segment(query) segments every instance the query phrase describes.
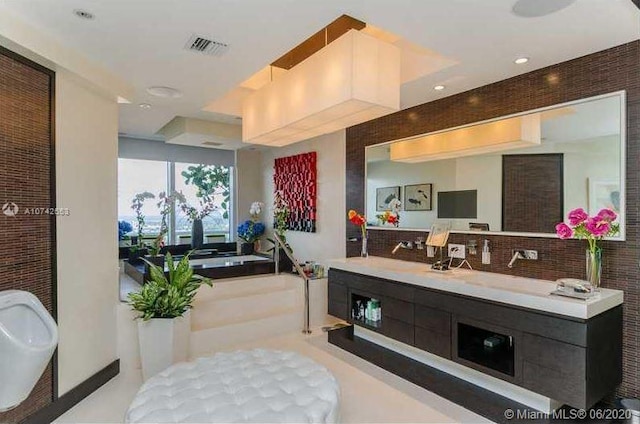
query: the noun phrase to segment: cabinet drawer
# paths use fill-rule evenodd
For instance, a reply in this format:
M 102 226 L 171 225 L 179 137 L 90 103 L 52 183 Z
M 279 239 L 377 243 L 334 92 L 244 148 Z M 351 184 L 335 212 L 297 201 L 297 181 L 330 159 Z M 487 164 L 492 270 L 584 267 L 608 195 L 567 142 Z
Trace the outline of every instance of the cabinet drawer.
M 385 296 L 409 302 L 413 302 L 413 298 L 414 288 L 409 285 L 366 275 L 349 272 L 336 269 L 330 269 L 329 274 L 329 281 L 333 283 L 345 285 L 352 289 L 360 290 L 380 296 Z
M 538 336 L 526 333 L 524 333 L 522 355 L 524 360 L 530 363 L 539 365 L 543 367 L 557 372 L 566 376 L 580 376 L 584 378 L 586 374 L 586 349 L 581 347 Z
M 523 378 L 522 385 L 526 388 L 567 404 L 576 408 L 586 408 L 591 405 L 586 405 L 586 381 L 584 378 L 570 377 L 554 369 L 547 368 L 543 366 L 530 362 L 524 361 L 523 366 Z
M 340 302 L 347 302 L 347 289 L 345 286 L 332 283 L 328 283 L 328 296 L 329 300 L 334 300 Z
M 330 299 L 328 303 L 328 314 L 344 320 L 348 320 L 349 316 L 348 311 L 348 306 L 346 302 L 340 302 Z
M 415 320 L 414 322 L 416 326 L 449 336 L 451 332 L 451 314 L 437 309 L 425 307 L 420 305 L 415 305 Z
M 442 334 L 432 330 L 415 326 L 415 347 L 444 358 L 451 359 L 451 338 L 450 334 Z
M 414 345 L 414 326 L 401 321 L 396 320 L 391 318 L 383 318 L 381 327 L 380 332 L 386 336 L 407 344 Z
M 396 320 L 402 321 L 409 324 L 414 324 L 414 305 L 411 303 L 387 297 L 383 297 L 381 300 L 383 319 L 389 317 Z

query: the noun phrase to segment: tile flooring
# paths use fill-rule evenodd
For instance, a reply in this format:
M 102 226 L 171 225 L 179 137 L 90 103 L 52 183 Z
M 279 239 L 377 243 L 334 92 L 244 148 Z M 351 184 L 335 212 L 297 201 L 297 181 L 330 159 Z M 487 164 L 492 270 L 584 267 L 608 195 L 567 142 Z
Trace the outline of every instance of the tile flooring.
M 295 351 L 310 357 L 328 368 L 337 378 L 341 387 L 341 422 L 348 423 L 473 423 L 488 422 L 487 420 L 457 405 L 394 375 L 353 355 L 327 343 L 325 333 L 316 328 L 311 336 L 295 333 L 235 346 L 224 350 L 247 349 L 258 347 Z M 115 423 L 122 422 L 130 401 L 135 395 L 141 383 L 140 370 L 135 367 L 136 361 L 131 358 L 122 358 L 122 373 L 58 419 L 55 423 Z M 121 353 L 133 349 L 123 349 Z M 124 333 L 131 333 L 128 328 Z

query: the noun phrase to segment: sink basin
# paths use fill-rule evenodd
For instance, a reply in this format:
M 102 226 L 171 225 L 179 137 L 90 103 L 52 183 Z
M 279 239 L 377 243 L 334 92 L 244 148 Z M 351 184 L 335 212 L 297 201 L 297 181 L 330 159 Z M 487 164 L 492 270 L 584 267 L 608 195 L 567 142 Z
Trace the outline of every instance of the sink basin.
M 346 258 L 333 260 L 329 262 L 329 267 L 418 286 L 517 306 L 585 319 L 596 315 L 623 302 L 623 293 L 618 290 L 602 289 L 597 296 L 587 300 L 573 299 L 551 295 L 557 285 L 551 281 L 471 270 L 465 268 L 443 271 L 433 270 L 429 264 L 377 257 L 367 258 Z
M 395 272 L 405 272 L 412 273 L 426 270 L 430 270 L 430 265 L 398 260 L 378 257 L 370 257 L 366 258 L 355 258 L 351 260 L 360 263 L 364 266 L 367 266 Z
M 556 287 L 555 283 L 521 277 L 475 271 L 467 270 L 455 270 L 459 273 L 455 276 L 467 283 L 484 287 L 510 291 L 541 296 L 548 296 Z

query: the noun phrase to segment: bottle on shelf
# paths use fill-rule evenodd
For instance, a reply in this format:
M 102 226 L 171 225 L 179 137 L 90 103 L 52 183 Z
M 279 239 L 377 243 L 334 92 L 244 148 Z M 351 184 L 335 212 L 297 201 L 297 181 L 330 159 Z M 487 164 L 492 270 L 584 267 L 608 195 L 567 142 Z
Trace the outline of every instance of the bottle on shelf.
M 365 316 L 365 320 L 370 321 L 372 320 L 372 301 L 370 300 L 368 300 L 366 304 Z
M 374 298 L 372 307 L 373 309 L 373 321 L 377 321 L 376 322 L 380 321 L 380 304 L 379 300 L 375 299 Z
M 377 321 L 376 316 L 376 301 L 377 300 L 373 299 L 371 301 L 371 306 L 370 317 L 371 321 Z

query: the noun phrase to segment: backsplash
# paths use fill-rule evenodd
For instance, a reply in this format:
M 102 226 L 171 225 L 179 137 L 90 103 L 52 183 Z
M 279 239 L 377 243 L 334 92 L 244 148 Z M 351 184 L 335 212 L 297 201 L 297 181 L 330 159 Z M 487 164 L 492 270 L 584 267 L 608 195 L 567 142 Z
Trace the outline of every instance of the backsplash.
M 604 250 L 602 283 L 604 287 L 625 291 L 623 356 L 624 376 L 617 395 L 627 397 L 640 397 L 640 269 L 638 265 L 640 218 L 640 163 L 637 159 L 640 155 L 640 40 L 535 71 L 405 110 L 349 128 L 346 132 L 346 208 L 364 211 L 365 175 L 365 146 L 459 126 L 493 118 L 622 90 L 627 90 L 626 242 L 602 242 Z M 467 257 L 474 269 L 492 272 L 552 280 L 563 277 L 584 278 L 586 242 L 574 240 L 568 241 L 550 238 L 513 237 L 476 234 L 452 234 L 449 241 L 466 245 L 468 240 L 478 240 L 478 255 Z M 390 251 L 401 240 L 415 241 L 416 237 L 426 237 L 425 231 L 369 230 L 369 248 L 371 255 L 421 262 L 432 262 L 424 250 L 400 250 L 393 256 Z M 517 261 L 512 269 L 507 268 L 513 249 L 530 249 L 539 251 L 538 261 Z M 483 239 L 489 239 L 491 248 L 491 265 L 482 265 L 480 251 Z M 346 241 L 347 256 L 359 256 L 360 243 Z M 347 222 L 347 238 L 357 237 L 359 229 Z
M 550 280 L 567 277 L 584 278 L 585 268 L 585 256 L 586 242 L 575 240 L 565 240 L 542 238 L 494 236 L 478 234 L 450 234 L 449 243 L 468 245 L 469 240 L 475 240 L 478 247 L 476 255 L 470 255 L 468 251 L 466 258 L 474 270 Z M 369 230 L 368 251 L 369 255 L 430 264 L 434 262 L 439 258 L 427 258 L 426 253 L 426 248 L 416 249 L 415 242 L 418 237 L 425 239 L 428 233 L 423 231 L 405 231 Z M 620 267 L 617 255 L 613 255 L 615 243 L 603 243 L 604 250 L 603 261 L 603 266 L 606 270 L 611 267 Z M 520 250 L 525 249 L 536 250 L 538 254 L 538 260 L 517 260 L 512 269 L 507 266 L 512 257 L 512 250 Z M 481 247 L 484 240 L 489 240 L 491 255 L 491 262 L 488 266 L 481 263 Z M 399 249 L 395 254 L 391 254 L 392 249 L 400 241 L 411 241 L 415 246 L 411 249 Z M 359 249 L 359 242 L 355 243 Z

